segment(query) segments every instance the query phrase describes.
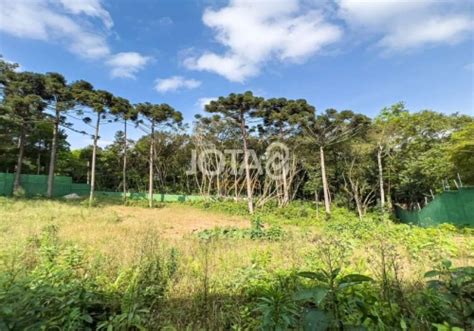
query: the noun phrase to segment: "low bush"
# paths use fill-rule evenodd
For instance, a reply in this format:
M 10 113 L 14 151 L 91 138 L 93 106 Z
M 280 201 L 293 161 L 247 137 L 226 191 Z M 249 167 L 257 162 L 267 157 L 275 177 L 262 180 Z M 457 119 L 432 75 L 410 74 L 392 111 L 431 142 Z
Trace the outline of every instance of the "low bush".
M 30 245 L 36 246 L 33 253 L 36 257 L 36 264 L 27 268 L 21 262 L 3 266 L 3 271 L 0 275 L 0 330 L 51 329 L 79 330 L 96 329 L 117 329 L 124 330 L 150 327 L 149 316 L 158 312 L 167 289 L 176 269 L 175 252 L 165 259 L 156 249 L 155 245 L 144 240 L 142 254 L 135 265 L 118 273 L 115 279 L 107 279 L 96 270 L 91 270 L 81 250 L 77 246 L 61 243 L 58 238 L 56 226 L 47 226 L 39 238 L 30 239 Z
M 207 240 L 214 239 L 242 239 L 261 240 L 265 240 L 276 241 L 281 240 L 288 236 L 288 235 L 281 227 L 277 226 L 272 226 L 265 228 L 263 223 L 259 217 L 253 217 L 250 228 L 222 227 L 216 227 L 212 229 L 206 229 L 201 231 L 197 233 L 198 238 Z

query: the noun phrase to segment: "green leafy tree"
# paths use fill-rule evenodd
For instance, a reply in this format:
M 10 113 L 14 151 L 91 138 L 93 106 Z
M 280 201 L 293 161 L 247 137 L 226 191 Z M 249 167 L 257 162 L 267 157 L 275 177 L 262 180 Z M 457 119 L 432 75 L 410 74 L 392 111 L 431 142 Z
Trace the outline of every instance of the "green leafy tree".
M 387 158 L 388 164 L 389 193 L 397 203 L 412 207 L 423 204 L 426 197 L 431 196 L 430 191 L 436 192 L 444 187 L 448 181 L 454 186 L 452 181 L 456 178 L 457 173 L 453 163 L 449 156 L 450 142 L 451 136 L 464 128 L 467 124 L 472 123 L 472 117 L 458 114 L 447 115 L 429 110 L 424 110 L 398 118 L 396 139 L 393 147 Z
M 249 155 L 248 145 L 249 135 L 247 123 L 249 119 L 256 111 L 263 100 L 263 98 L 254 96 L 252 92 L 248 91 L 242 94 L 235 94 L 233 93 L 226 97 L 219 97 L 219 100 L 212 101 L 204 108 L 208 113 L 220 114 L 225 118 L 231 121 L 234 125 L 240 129 L 242 142 L 247 192 L 248 212 L 252 215 L 254 211 L 253 200 L 253 193 L 252 182 L 250 174 Z
M 473 123 L 468 124 L 462 129 L 454 133 L 451 138 L 447 151 L 450 160 L 453 164 L 455 170 L 460 176 L 463 184 L 467 184 L 474 185 L 474 121 Z
M 54 176 L 56 165 L 59 128 L 60 125 L 64 120 L 63 114 L 71 109 L 76 105 L 70 88 L 67 84 L 66 79 L 61 74 L 55 73 L 47 73 L 45 76 L 45 89 L 50 101 L 49 103 L 54 112 L 54 122 L 49 169 L 48 173 L 47 194 L 50 199 L 53 194 L 53 190 Z
M 113 95 L 109 92 L 102 90 L 94 90 L 93 85 L 85 81 L 78 81 L 72 84 L 72 91 L 75 98 L 79 103 L 93 110 L 96 114 L 96 120 L 94 137 L 93 142 L 93 148 L 91 164 L 91 179 L 90 183 L 91 187 L 89 199 L 89 205 L 92 205 L 94 199 L 94 195 L 96 178 L 96 167 L 97 145 L 99 138 L 99 131 L 101 118 L 106 119 L 106 116 L 113 104 Z
M 339 112 L 334 109 L 328 109 L 325 113 L 307 121 L 306 126 L 307 132 L 311 141 L 319 147 L 321 174 L 323 189 L 326 215 L 330 215 L 331 211 L 331 205 L 329 187 L 326 173 L 325 154 L 325 149 L 332 145 L 338 144 L 351 138 L 360 133 L 361 130 L 365 130 L 371 121 L 365 115 L 357 114 L 347 110 Z
M 182 123 L 182 114 L 167 104 L 161 104 L 141 103 L 136 105 L 137 112 L 149 120 L 151 133 L 150 136 L 149 165 L 149 207 L 152 208 L 153 206 L 154 171 L 155 143 L 155 131 L 156 127 L 171 126 Z
M 261 102 L 259 108 L 254 114 L 255 117 L 261 118 L 263 122 L 259 127 L 260 134 L 269 139 L 275 137 L 282 143 L 287 143 L 291 136 L 301 132 L 301 124 L 308 118 L 314 117 L 315 112 L 315 108 L 302 99 L 296 100 L 288 100 L 284 98 L 273 98 Z M 288 160 L 284 160 L 287 162 L 282 166 L 282 174 L 281 178 L 283 195 L 279 206 L 284 206 L 288 204 L 290 200 L 290 185 L 288 175 L 289 171 Z
M 126 200 L 127 196 L 127 157 L 128 149 L 127 127 L 128 121 L 136 121 L 138 116 L 137 110 L 131 105 L 129 101 L 123 98 L 119 97 L 114 97 L 112 102 L 111 113 L 117 116 L 122 119 L 124 123 L 123 140 L 123 154 L 122 173 L 123 199 Z
M 18 145 L 18 154 L 14 182 L 14 192 L 20 188 L 20 174 L 21 176 L 27 134 L 29 134 L 36 123 L 44 119 L 44 110 L 46 106 L 45 100 L 47 97 L 45 87 L 44 76 L 40 74 L 29 72 L 16 72 L 10 69 L 6 65 L 2 67 L 1 80 L 3 87 L 3 110 L 8 121 L 19 130 Z
M 400 102 L 388 107 L 383 108 L 379 115 L 374 120 L 371 130 L 371 138 L 375 141 L 377 153 L 377 161 L 379 181 L 379 189 L 380 207 L 384 209 L 386 200 L 383 165 L 383 159 L 391 150 L 395 146 L 398 131 L 400 126 L 400 122 L 405 117 L 409 116 L 408 111 L 407 111 L 403 102 Z

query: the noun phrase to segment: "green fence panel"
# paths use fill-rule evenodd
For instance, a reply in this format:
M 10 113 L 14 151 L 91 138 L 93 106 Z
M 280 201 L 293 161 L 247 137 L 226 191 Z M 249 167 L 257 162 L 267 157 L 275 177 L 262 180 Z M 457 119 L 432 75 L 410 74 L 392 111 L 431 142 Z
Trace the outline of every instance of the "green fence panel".
M 54 180 L 53 193 L 53 197 L 61 197 L 69 194 L 74 193 L 80 196 L 87 196 L 90 192 L 90 185 L 82 183 L 73 183 L 71 177 L 63 176 L 55 176 Z M 45 196 L 47 192 L 47 180 L 48 176 L 44 175 L 32 175 L 24 174 L 20 176 L 20 185 L 25 191 L 26 197 Z M 155 201 L 164 202 L 178 202 L 202 200 L 204 197 L 193 195 L 161 194 L 154 194 L 153 198 Z M 0 195 L 9 196 L 13 195 L 13 190 L 14 174 L 0 173 Z M 95 191 L 96 195 L 109 197 L 122 198 L 123 194 L 122 192 L 103 191 Z M 135 193 L 129 193 L 126 195 L 133 199 L 148 199 L 148 194 L 144 192 L 137 192 Z
M 25 191 L 26 197 L 43 196 L 47 194 L 47 180 L 48 176 L 44 175 L 32 175 L 22 174 L 20 177 L 20 185 Z M 72 178 L 65 176 L 54 176 L 53 192 L 53 196 L 60 197 L 71 193 L 72 187 Z M 13 190 L 14 174 L 0 173 L 0 195 L 9 196 L 13 195 Z
M 419 211 L 408 211 L 398 207 L 396 209 L 396 217 L 405 223 L 409 223 L 422 226 L 434 226 L 443 223 L 450 223 L 459 226 L 474 226 L 474 187 L 464 187 L 454 191 L 445 191 L 438 195 L 427 205 Z
M 72 183 L 71 188 L 71 192 L 69 193 L 74 193 L 80 196 L 85 196 L 89 194 L 90 192 L 90 186 L 89 184 L 77 183 Z
M 8 196 L 12 194 L 13 190 L 13 186 L 14 176 L 13 174 L 5 173 L 0 173 L 0 195 Z
M 47 186 L 47 177 L 38 175 L 20 175 L 20 185 L 25 191 L 26 196 L 30 197 L 35 196 L 40 196 L 46 194 Z
M 188 195 L 166 194 L 153 194 L 153 201 L 164 202 L 176 202 L 195 201 L 204 199 L 203 197 L 195 195 Z M 99 191 L 95 192 L 97 196 L 101 196 L 117 198 L 123 198 L 123 192 Z M 148 193 L 140 192 L 134 192 L 132 193 L 128 193 L 127 196 L 132 199 L 144 199 L 144 200 L 148 199 Z

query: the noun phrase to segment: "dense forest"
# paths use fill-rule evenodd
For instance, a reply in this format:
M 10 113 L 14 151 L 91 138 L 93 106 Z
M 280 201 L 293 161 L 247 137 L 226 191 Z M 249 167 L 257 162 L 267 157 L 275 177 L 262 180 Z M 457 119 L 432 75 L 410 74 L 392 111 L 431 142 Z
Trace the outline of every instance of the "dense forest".
M 373 119 L 362 114 L 365 110 L 317 110 L 305 100 L 291 100 L 284 98 L 263 99 L 248 92 L 221 97 L 205 106 L 208 116 L 197 116 L 192 124 L 183 124 L 181 112 L 166 104 L 153 104 L 146 102 L 134 104 L 107 91 L 96 89 L 86 81 L 69 82 L 59 73 L 42 74 L 17 70 L 17 65 L 0 61 L 1 102 L 0 107 L 0 172 L 49 175 L 51 184 L 54 175 L 71 176 L 75 182 L 90 183 L 95 190 L 134 192 L 155 191 L 165 193 L 196 194 L 239 199 L 248 197 L 250 211 L 267 203 L 275 203 L 282 207 L 295 199 L 324 201 L 327 213 L 333 204 L 349 207 L 362 215 L 369 209 L 400 204 L 409 208 L 420 208 L 441 190 L 474 183 L 474 117 L 457 113 L 449 115 L 431 110 L 409 111 L 403 101 L 384 108 Z M 234 155 L 243 165 L 239 171 L 232 170 L 230 157 L 226 157 L 224 171 L 217 175 L 203 173 L 189 174 L 193 154 L 208 148 L 220 150 L 243 149 L 243 153 Z M 271 180 L 252 166 L 253 160 L 265 164 L 265 150 L 274 141 L 283 142 L 291 151 L 283 180 Z M 90 138 L 91 145 L 81 149 L 71 149 L 67 139 L 69 131 L 79 132 L 72 123 L 75 119 L 85 122 L 91 130 L 81 133 Z M 101 126 L 110 122 L 121 123 L 123 129 L 117 132 L 113 143 L 104 148 L 98 146 Z M 127 133 L 139 129 L 144 135 L 136 141 L 129 139 Z M 205 166 L 212 168 L 216 166 L 209 156 Z M 15 176 L 15 188 L 19 189 L 19 176 Z M 261 157 L 252 159 L 251 150 Z

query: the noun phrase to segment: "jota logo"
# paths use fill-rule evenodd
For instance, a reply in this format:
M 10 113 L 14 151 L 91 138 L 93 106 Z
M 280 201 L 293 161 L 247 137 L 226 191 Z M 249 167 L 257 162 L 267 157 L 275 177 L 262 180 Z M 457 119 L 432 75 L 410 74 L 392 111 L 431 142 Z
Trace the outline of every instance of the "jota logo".
M 250 170 L 257 170 L 259 175 L 264 175 L 269 177 L 274 180 L 277 180 L 287 176 L 288 172 L 288 163 L 290 155 L 290 151 L 285 144 L 278 142 L 274 142 L 267 147 L 264 154 L 258 157 L 256 152 L 252 149 L 247 150 L 247 156 L 243 149 L 226 149 L 223 151 L 219 150 L 214 147 L 206 148 L 202 149 L 199 153 L 196 150 L 192 150 L 190 170 L 185 173 L 188 175 L 195 175 L 199 171 L 207 176 L 211 177 L 218 176 L 228 169 L 235 175 L 240 175 L 245 172 L 246 162 Z M 247 157 L 247 162 L 244 161 Z

